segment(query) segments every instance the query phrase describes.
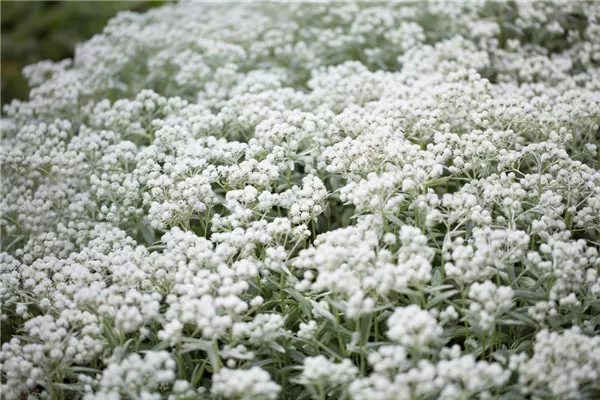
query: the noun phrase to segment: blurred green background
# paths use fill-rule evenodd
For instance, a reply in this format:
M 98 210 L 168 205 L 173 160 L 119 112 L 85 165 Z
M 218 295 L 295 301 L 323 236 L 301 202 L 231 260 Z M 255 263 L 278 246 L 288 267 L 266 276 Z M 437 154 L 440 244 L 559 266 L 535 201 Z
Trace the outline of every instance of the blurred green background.
M 13 99 L 27 99 L 29 89 L 21 74 L 22 68 L 26 65 L 45 59 L 56 61 L 72 57 L 75 44 L 86 40 L 95 34 L 101 32 L 107 21 L 120 10 L 144 11 L 151 7 L 162 5 L 166 1 L 0 1 L 1 55 L 1 105 L 8 103 Z

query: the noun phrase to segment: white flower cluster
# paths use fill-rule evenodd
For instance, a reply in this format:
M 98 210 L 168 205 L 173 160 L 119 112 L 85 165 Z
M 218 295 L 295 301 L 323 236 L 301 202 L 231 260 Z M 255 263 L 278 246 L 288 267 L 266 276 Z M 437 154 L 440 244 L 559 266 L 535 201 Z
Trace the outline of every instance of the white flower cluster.
M 581 333 L 579 327 L 575 327 L 560 333 L 543 330 L 537 334 L 533 354 L 530 358 L 524 353 L 513 356 L 510 363 L 511 369 L 518 371 L 520 384 L 524 393 L 540 392 L 561 398 L 570 399 L 581 398 L 582 388 L 586 383 L 597 382 L 600 377 L 600 336 L 590 337 Z
M 269 373 L 256 366 L 246 370 L 231 370 L 227 368 L 223 368 L 212 377 L 213 382 L 212 391 L 215 395 L 220 395 L 226 398 L 237 399 L 266 399 L 273 400 L 277 399 L 281 387 L 272 381 Z
M 504 286 L 498 287 L 488 280 L 482 283 L 473 283 L 469 290 L 468 297 L 474 300 L 469 307 L 469 311 L 477 322 L 476 325 L 487 331 L 493 327 L 496 317 L 501 315 L 505 311 L 511 308 L 514 294 L 514 290 L 509 286 Z
M 406 347 L 418 349 L 426 349 L 440 339 L 443 330 L 438 324 L 435 318 L 428 312 L 420 309 L 418 305 L 413 304 L 408 306 L 396 308 L 388 320 L 389 330 L 386 332 L 388 337 Z
M 588 2 L 430 2 L 370 3 L 366 2 L 221 4 L 173 3 L 141 14 L 122 12 L 110 21 L 102 33 L 77 46 L 73 60 L 39 63 L 23 69 L 31 87 L 29 100 L 9 103 L 2 113 L 0 212 L 1 395 L 7 399 L 308 399 L 597 399 L 600 391 L 600 3 Z
M 349 385 L 358 375 L 358 369 L 349 359 L 345 359 L 340 363 L 336 363 L 321 355 L 314 357 L 307 357 L 304 361 L 302 372 L 298 381 L 312 389 L 319 392 L 319 396 L 323 397 L 327 393 L 333 391 L 337 388 Z
M 83 397 L 87 399 L 120 398 L 119 394 L 128 395 L 139 393 L 139 397 L 143 399 L 158 399 L 162 398 L 158 392 L 161 385 L 165 385 L 173 383 L 176 379 L 175 370 L 176 364 L 171 355 L 165 351 L 150 351 L 145 354 L 143 358 L 137 353 L 129 354 L 120 362 L 116 362 L 111 359 L 107 361 L 107 366 L 103 371 L 98 383 L 100 389 L 94 393 Z

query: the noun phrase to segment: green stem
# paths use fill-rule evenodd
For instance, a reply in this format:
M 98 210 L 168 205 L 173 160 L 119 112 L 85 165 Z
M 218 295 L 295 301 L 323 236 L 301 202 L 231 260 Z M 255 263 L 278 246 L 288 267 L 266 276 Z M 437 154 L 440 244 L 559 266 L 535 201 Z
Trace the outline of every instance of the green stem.
M 343 356 L 347 357 L 346 349 L 345 348 L 341 335 L 341 331 L 340 327 L 341 327 L 340 321 L 340 317 L 338 312 L 334 307 L 333 309 L 336 320 L 336 327 L 338 343 L 339 346 Z
M 319 395 L 318 399 L 321 400 L 326 400 L 326 394 L 324 389 L 324 385 L 323 382 L 319 382 L 318 387 Z
M 286 314 L 285 305 L 285 293 L 284 289 L 285 283 L 285 276 L 283 271 L 280 271 L 280 280 L 279 285 L 280 297 L 280 301 L 281 311 L 284 315 Z

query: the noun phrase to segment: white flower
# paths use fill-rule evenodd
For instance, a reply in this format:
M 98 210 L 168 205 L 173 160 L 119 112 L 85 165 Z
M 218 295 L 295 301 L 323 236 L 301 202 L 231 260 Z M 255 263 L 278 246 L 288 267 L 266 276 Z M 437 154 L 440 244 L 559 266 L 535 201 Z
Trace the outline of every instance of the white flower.
M 475 318 L 482 329 L 489 330 L 493 327 L 496 318 L 500 316 L 512 307 L 513 303 L 514 290 L 509 286 L 497 286 L 490 281 L 486 281 L 481 284 L 477 283 L 473 283 L 469 289 L 468 296 L 475 301 L 470 305 L 469 310 Z
M 309 340 L 313 338 L 318 328 L 317 322 L 315 320 L 311 320 L 307 323 L 301 322 L 299 326 L 298 337 L 302 338 L 306 340 Z
M 358 374 L 358 370 L 349 359 L 345 359 L 340 363 L 336 363 L 322 356 L 307 357 L 304 362 L 302 373 L 299 378 L 300 382 L 307 385 L 327 385 L 336 386 L 349 384 Z
M 571 399 L 581 398 L 581 386 L 588 382 L 593 382 L 597 383 L 600 369 L 600 340 L 597 336 L 591 337 L 582 334 L 579 328 L 575 327 L 560 333 L 543 330 L 536 335 L 533 355 L 530 359 L 524 354 L 518 355 L 511 359 L 511 368 L 519 372 L 519 382 L 524 385 L 524 390 L 528 392 L 539 387 L 548 388 L 554 396 Z
M 396 308 L 392 314 L 388 319 L 388 327 L 387 336 L 391 339 L 404 346 L 418 350 L 427 348 L 431 346 L 434 347 L 441 339 L 443 330 L 438 324 L 435 318 L 428 312 L 419 308 L 417 305 L 408 305 L 410 306 Z
M 233 370 L 226 368 L 221 368 L 218 372 L 213 375 L 212 380 L 213 381 L 211 390 L 214 395 L 223 396 L 228 399 L 266 399 L 273 400 L 277 399 L 281 389 L 279 385 L 273 382 L 269 374 L 265 371 L 258 367 L 253 367 L 247 370 Z

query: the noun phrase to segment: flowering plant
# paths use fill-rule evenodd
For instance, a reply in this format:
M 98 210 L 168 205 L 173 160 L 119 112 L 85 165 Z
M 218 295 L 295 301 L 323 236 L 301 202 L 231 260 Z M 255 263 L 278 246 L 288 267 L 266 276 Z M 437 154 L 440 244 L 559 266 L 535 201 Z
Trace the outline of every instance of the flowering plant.
M 600 130 L 600 4 L 592 2 L 429 2 L 390 4 L 355 3 L 307 4 L 172 4 L 141 14 L 122 12 L 109 22 L 103 33 L 78 46 L 73 60 L 39 63 L 23 69 L 31 87 L 30 100 L 8 104 L 2 122 L 0 298 L 2 303 L 1 394 L 7 399 L 235 399 L 591 399 L 600 397 Z

